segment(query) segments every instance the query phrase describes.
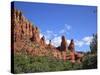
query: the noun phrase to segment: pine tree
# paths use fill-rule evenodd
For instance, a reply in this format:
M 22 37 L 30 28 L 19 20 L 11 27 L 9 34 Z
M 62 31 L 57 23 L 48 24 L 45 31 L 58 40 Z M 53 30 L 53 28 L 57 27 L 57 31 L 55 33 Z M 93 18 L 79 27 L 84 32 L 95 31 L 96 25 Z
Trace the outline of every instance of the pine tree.
M 92 40 L 90 44 L 91 53 L 97 53 L 97 34 L 93 34 L 93 36 Z

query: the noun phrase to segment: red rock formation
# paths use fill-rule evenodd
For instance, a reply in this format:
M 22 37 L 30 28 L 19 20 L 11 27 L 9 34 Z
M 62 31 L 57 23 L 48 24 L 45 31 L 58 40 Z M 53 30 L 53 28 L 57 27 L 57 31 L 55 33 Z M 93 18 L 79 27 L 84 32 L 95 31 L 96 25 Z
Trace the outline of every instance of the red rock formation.
M 81 61 L 84 55 L 80 53 L 75 52 L 75 48 L 74 41 L 73 38 L 70 43 L 68 48 L 70 51 L 70 59 L 72 63 L 75 63 L 76 60 L 78 63 L 81 63 Z
M 28 39 L 33 38 L 31 39 L 37 42 L 39 42 L 40 38 L 39 35 L 39 31 L 38 27 L 32 25 L 32 23 L 27 20 L 22 14 L 21 11 L 14 9 L 12 11 L 12 15 L 11 20 L 12 18 L 11 27 L 12 25 L 12 30 L 14 30 L 12 33 L 14 32 L 13 36 L 14 35 L 15 42 L 17 39 L 17 41 L 23 39 L 27 38 Z
M 31 40 L 36 42 L 39 43 L 40 41 L 39 30 L 35 25 L 32 29 L 32 36 Z
M 66 60 L 66 51 L 62 51 L 61 54 L 62 52 L 62 58 L 65 62 Z
M 41 36 L 40 43 L 44 48 L 46 46 L 45 39 L 44 35 L 42 38 Z
M 63 35 L 62 38 L 60 49 L 62 51 L 66 51 L 67 47 L 67 43 L 65 37 Z
M 48 45 L 46 45 L 45 39 L 44 35 L 40 40 L 40 32 L 37 26 L 33 25 L 32 23 L 27 20 L 21 12 L 21 11 L 14 9 L 12 9 L 11 20 L 11 37 L 13 41 L 12 42 L 12 50 L 14 50 L 16 52 L 20 52 L 22 51 L 32 55 L 33 56 L 46 56 L 51 54 L 54 57 L 58 59 L 60 59 L 66 61 L 67 57 L 66 59 L 67 55 L 66 56 L 67 47 L 67 42 L 64 36 L 62 36 L 61 46 L 60 44 L 60 46 L 56 48 L 51 44 L 51 40 L 50 40 Z M 75 62 L 75 61 L 77 57 L 77 61 L 80 62 L 81 62 L 82 55 L 78 53 L 75 53 L 75 49 L 74 42 L 72 39 L 71 42 L 68 48 L 70 50 L 70 54 L 69 59 L 70 57 L 71 62 Z
M 72 63 L 75 63 L 75 51 L 74 40 L 72 39 L 69 45 L 68 50 L 70 50 L 70 59 Z
M 75 63 L 75 53 L 72 51 L 70 51 L 70 59 L 72 63 Z
M 51 44 L 51 40 L 49 40 L 49 42 L 48 47 L 52 49 L 57 49 Z
M 52 47 L 51 46 L 51 40 L 49 40 L 49 42 L 48 46 Z
M 65 38 L 65 36 L 62 36 L 61 46 L 60 47 L 61 55 L 63 60 L 66 61 L 66 56 L 67 46 L 67 42 Z
M 75 55 L 75 60 L 79 63 L 83 62 L 82 61 L 82 59 L 84 55 L 83 53 L 76 52 Z
M 74 40 L 72 39 L 69 45 L 68 49 L 71 51 L 75 51 L 75 49 Z

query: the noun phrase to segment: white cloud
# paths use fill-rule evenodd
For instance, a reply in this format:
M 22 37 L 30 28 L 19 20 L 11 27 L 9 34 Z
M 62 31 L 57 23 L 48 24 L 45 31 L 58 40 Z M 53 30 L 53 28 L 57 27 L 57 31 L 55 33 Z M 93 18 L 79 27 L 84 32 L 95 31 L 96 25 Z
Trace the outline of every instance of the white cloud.
M 75 43 L 76 46 L 81 47 L 85 44 L 84 43 L 83 41 L 76 40 Z
M 90 43 L 93 37 L 91 36 L 87 36 L 82 39 L 80 40 L 75 40 L 75 45 L 79 47 L 81 47 L 85 45 L 89 46 Z
M 71 29 L 71 26 L 67 24 L 65 24 L 63 29 L 59 30 L 59 34 L 69 34 L 69 30 Z
M 70 44 L 70 40 L 67 39 L 67 44 L 69 45 Z
M 50 30 L 47 30 L 46 32 L 51 34 L 52 33 L 54 32 Z
M 54 32 L 50 30 L 47 30 L 44 34 L 45 38 L 50 40 L 57 36 L 58 35 Z
M 56 47 L 60 46 L 61 42 L 61 36 L 57 36 L 59 37 L 54 37 L 54 39 L 52 41 L 52 45 L 54 45 Z
M 66 31 L 67 30 L 63 29 L 58 32 L 61 34 L 66 33 Z
M 82 39 L 88 46 L 92 40 L 93 37 L 91 36 L 86 36 L 88 37 L 85 37 Z
M 66 29 L 69 30 L 71 29 L 71 26 L 67 24 L 65 24 Z

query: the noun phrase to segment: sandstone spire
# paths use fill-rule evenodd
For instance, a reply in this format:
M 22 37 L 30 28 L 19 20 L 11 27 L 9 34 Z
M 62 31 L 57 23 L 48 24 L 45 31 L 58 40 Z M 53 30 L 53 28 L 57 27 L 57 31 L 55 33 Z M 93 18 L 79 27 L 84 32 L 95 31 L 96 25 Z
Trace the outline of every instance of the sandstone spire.
M 33 26 L 32 31 L 32 36 L 31 40 L 36 42 L 39 43 L 40 41 L 39 31 L 37 27 Z
M 62 38 L 60 50 L 62 51 L 66 51 L 67 47 L 67 43 L 65 37 L 66 36 L 62 36 Z
M 74 40 L 72 39 L 69 45 L 68 49 L 71 51 L 75 51 L 75 49 Z
M 43 36 L 42 38 L 41 36 L 40 43 L 43 47 L 44 46 L 46 45 L 45 41 L 45 37 Z
M 48 46 L 51 46 L 51 40 L 49 40 L 49 42 Z

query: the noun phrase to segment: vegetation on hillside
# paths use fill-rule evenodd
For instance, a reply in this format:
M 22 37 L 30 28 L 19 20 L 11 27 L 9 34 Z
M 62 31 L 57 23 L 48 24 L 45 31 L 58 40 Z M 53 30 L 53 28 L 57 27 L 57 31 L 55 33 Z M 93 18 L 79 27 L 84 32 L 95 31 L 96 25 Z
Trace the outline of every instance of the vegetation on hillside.
M 14 59 L 14 72 L 17 73 L 25 73 L 40 72 L 44 72 L 55 71 L 59 71 L 72 70 L 76 70 L 81 69 L 82 65 L 80 64 L 76 64 L 78 63 L 73 64 L 69 61 L 64 62 L 64 61 L 56 59 L 52 57 L 48 57 L 42 56 L 43 57 L 38 56 L 34 57 L 24 54 L 18 55 L 20 54 L 15 54 Z

